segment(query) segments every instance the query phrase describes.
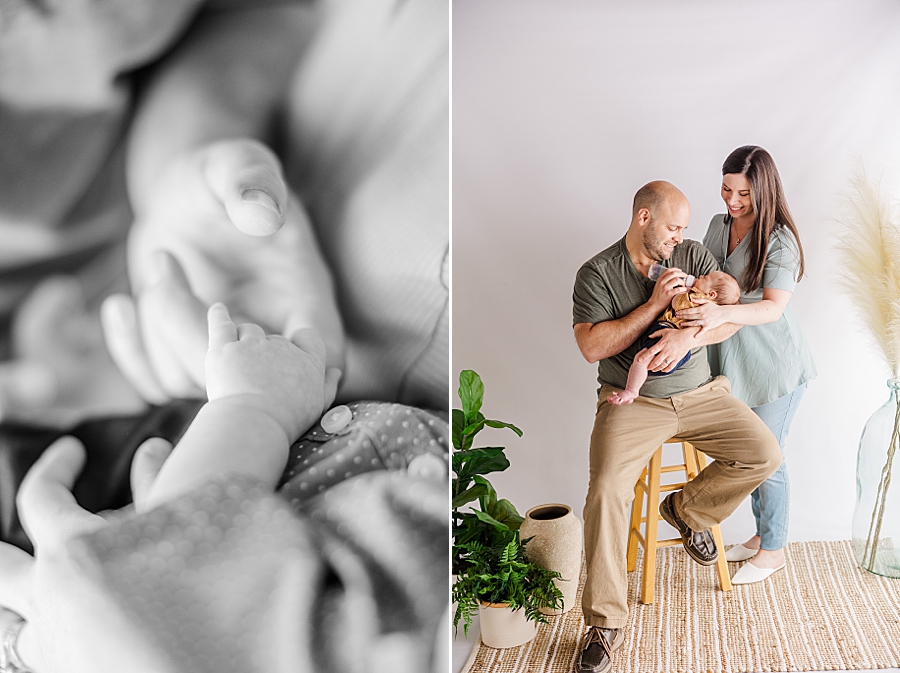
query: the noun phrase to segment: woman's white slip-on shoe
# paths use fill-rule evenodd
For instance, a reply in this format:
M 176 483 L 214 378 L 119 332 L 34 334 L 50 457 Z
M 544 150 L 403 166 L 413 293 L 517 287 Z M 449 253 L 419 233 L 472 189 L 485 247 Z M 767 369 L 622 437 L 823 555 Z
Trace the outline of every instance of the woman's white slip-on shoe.
M 729 562 L 738 562 L 747 560 L 753 557 L 757 554 L 758 550 L 747 548 L 741 544 L 737 544 L 728 549 L 725 554 L 726 560 Z
M 749 584 L 759 582 L 766 579 L 775 572 L 785 567 L 785 562 L 776 568 L 759 568 L 750 563 L 746 563 L 735 573 L 731 580 L 732 584 Z

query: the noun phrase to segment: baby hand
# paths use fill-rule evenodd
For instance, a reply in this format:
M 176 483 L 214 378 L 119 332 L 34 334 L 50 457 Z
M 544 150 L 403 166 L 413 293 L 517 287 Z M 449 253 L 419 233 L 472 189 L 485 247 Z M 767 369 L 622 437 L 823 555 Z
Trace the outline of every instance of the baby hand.
M 208 309 L 209 348 L 205 360 L 207 394 L 210 402 L 228 398 L 255 408 L 269 415 L 284 429 L 290 441 L 296 439 L 316 422 L 335 397 L 340 370 L 326 367 L 326 348 L 323 340 L 316 331 L 309 329 L 297 330 L 289 340 L 279 335 L 267 335 L 259 325 L 248 323 L 236 326 L 224 304 L 216 303 Z

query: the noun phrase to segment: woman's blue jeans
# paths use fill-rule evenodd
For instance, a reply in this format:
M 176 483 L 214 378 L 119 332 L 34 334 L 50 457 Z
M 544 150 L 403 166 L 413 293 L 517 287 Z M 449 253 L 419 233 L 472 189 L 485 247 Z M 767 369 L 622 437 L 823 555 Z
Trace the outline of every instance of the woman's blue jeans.
M 756 523 L 756 534 L 761 537 L 760 548 L 766 550 L 777 550 L 786 546 L 789 517 L 789 508 L 790 492 L 785 459 L 777 471 L 752 492 L 751 497 L 752 510 Z M 793 391 L 774 401 L 752 409 L 769 428 L 777 440 L 783 451 L 785 442 L 794 416 L 807 387 L 805 382 Z

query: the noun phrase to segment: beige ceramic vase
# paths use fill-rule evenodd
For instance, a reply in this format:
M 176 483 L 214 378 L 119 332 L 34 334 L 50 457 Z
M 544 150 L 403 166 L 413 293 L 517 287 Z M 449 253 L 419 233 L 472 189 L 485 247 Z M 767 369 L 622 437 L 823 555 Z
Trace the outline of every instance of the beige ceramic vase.
M 513 611 L 504 603 L 480 603 L 479 612 L 481 641 L 486 646 L 499 649 L 514 647 L 524 644 L 532 640 L 537 635 L 536 622 L 526 621 L 524 609 Z
M 525 546 L 526 556 L 530 562 L 561 573 L 562 579 L 554 580 L 563 594 L 564 606 L 562 610 L 541 609 L 543 613 L 549 615 L 563 614 L 574 606 L 581 570 L 583 542 L 581 521 L 575 516 L 570 506 L 556 503 L 536 506 L 528 511 L 520 529 L 520 539 L 534 538 Z

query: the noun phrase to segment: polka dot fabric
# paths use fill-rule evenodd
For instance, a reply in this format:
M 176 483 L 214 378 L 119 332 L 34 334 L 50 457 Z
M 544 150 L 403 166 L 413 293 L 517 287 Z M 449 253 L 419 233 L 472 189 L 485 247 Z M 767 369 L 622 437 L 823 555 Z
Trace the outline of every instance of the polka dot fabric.
M 354 416 L 349 424 L 334 434 L 327 433 L 318 423 L 300 440 L 292 445 L 281 488 L 286 497 L 295 502 L 301 502 L 355 476 L 377 470 L 405 470 L 419 457 L 428 454 L 443 462 L 446 481 L 448 454 L 448 423 L 436 414 L 420 409 L 399 404 L 366 401 L 347 404 Z
M 423 476 L 405 468 L 422 456 L 447 463 L 448 425 L 438 415 L 401 405 L 365 402 L 351 405 L 354 416 L 350 424 L 332 436 L 316 427 L 294 446 L 283 489 L 274 495 L 257 482 L 226 475 L 150 512 L 115 517 L 107 528 L 71 541 L 66 559 L 94 584 L 91 597 L 116 615 L 109 638 L 128 638 L 144 663 L 130 665 L 126 670 L 153 671 L 309 673 L 415 673 L 444 670 L 446 663 L 435 661 L 443 633 L 439 633 L 449 594 L 447 567 L 450 543 L 446 511 L 447 477 Z

